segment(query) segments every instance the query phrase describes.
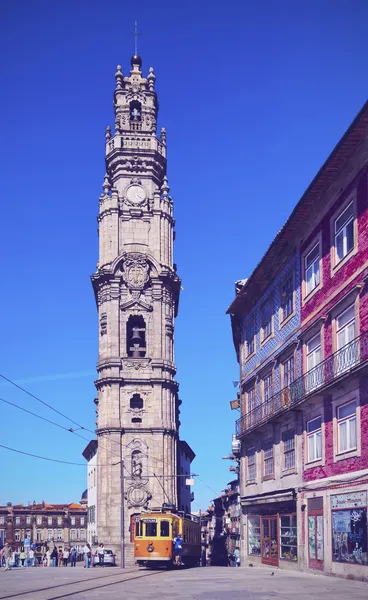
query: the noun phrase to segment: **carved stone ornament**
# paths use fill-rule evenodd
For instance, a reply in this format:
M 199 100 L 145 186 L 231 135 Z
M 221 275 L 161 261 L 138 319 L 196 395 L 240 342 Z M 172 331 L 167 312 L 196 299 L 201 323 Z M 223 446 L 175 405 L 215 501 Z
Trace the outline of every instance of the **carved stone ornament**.
M 130 486 L 126 494 L 126 498 L 128 506 L 128 508 L 139 507 L 147 507 L 148 503 L 151 498 L 151 495 L 144 486 L 138 484 L 134 484 Z
M 147 261 L 141 254 L 137 253 L 132 253 L 127 256 L 124 262 L 123 269 L 123 273 L 124 279 L 130 289 L 134 289 L 137 290 L 142 289 L 149 279 L 149 265 Z
M 103 312 L 100 317 L 100 335 L 102 336 L 106 334 L 107 332 L 107 313 Z

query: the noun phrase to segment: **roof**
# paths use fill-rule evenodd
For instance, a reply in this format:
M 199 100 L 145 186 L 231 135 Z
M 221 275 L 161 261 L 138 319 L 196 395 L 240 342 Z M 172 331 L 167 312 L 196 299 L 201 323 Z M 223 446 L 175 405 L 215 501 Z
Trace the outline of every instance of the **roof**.
M 281 258 L 285 253 L 293 251 L 294 239 L 302 224 L 306 222 L 309 216 L 320 199 L 349 158 L 356 150 L 367 133 L 368 123 L 368 101 L 367 101 L 325 162 L 297 204 L 284 225 L 276 236 L 263 257 L 244 284 L 227 310 L 227 314 L 235 314 L 243 305 L 247 298 L 247 292 L 252 288 L 258 287 L 259 297 L 266 288 L 270 279 L 274 276 L 274 264 L 281 265 Z
M 64 511 L 70 509 L 86 510 L 84 506 L 78 503 L 73 503 L 53 504 L 49 504 L 42 502 L 44 503 L 34 503 L 27 505 L 20 504 L 7 506 L 0 506 L 0 510 L 11 509 L 21 510 L 28 511 Z
M 91 440 L 83 451 L 82 454 L 84 458 L 88 461 L 90 458 L 96 454 L 98 446 L 98 441 L 96 440 Z
M 180 451 L 188 455 L 190 462 L 192 462 L 196 456 L 194 452 L 187 442 L 183 440 L 179 440 L 179 445 Z

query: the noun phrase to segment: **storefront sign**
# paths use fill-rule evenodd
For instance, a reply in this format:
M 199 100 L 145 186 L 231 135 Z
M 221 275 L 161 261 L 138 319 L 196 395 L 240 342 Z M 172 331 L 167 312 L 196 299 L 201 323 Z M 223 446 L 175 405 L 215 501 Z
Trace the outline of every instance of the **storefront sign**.
M 362 507 L 367 507 L 367 491 L 360 491 L 358 492 L 352 492 L 344 494 L 335 495 L 331 496 L 331 509 L 338 509 Z

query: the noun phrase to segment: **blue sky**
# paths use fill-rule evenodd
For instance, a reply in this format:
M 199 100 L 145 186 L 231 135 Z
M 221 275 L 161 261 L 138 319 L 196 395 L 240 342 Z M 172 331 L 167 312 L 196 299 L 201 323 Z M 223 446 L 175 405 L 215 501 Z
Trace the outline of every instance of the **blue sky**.
M 116 65 L 120 63 L 127 74 L 133 47 L 132 25 L 137 18 L 142 35 L 139 40 L 144 74 L 154 65 L 160 104 L 159 126 L 165 126 L 168 134 L 168 173 L 177 219 L 175 257 L 183 284 L 176 330 L 176 354 L 182 411 L 182 435 L 198 454 L 192 468 L 202 479 L 195 482 L 196 508 L 205 506 L 230 480 L 229 462 L 220 458 L 229 452 L 236 413 L 229 410 L 229 401 L 236 396 L 232 381 L 239 377 L 226 309 L 234 295 L 234 281 L 249 275 L 317 171 L 366 100 L 368 87 L 366 38 L 368 6 L 364 0 L 231 2 L 173 1 L 137 2 L 3 0 L 0 36 L 2 92 L 0 96 L 0 173 L 2 194 L 0 371 L 88 428 L 94 428 L 95 367 L 97 356 L 97 318 L 90 278 L 97 262 L 97 211 L 104 171 L 104 129 L 113 122 L 112 97 Z M 85 468 L 35 460 L 0 448 L 0 503 L 36 501 L 76 502 L 86 486 Z M 1 403 L 0 444 L 63 460 L 81 462 L 84 440 Z M 16 388 L 0 382 L 0 396 L 69 427 L 69 423 Z

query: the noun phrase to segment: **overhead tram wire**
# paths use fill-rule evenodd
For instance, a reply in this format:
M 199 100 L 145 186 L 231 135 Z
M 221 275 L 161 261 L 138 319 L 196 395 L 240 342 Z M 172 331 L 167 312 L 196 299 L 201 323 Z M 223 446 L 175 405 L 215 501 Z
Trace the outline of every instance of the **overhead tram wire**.
M 66 427 L 39 415 L 12 402 L 0 397 L 0 401 L 1 401 L 31 415 L 55 426 L 63 430 L 78 436 L 82 439 L 89 441 L 89 439 Z M 0 446 L 10 450 L 24 454 L 27 454 L 36 458 L 40 458 L 56 462 L 61 462 L 67 464 L 71 464 L 85 467 L 87 463 L 77 463 L 65 461 L 62 461 L 45 457 L 42 457 L 18 450 L 6 447 L 7 446 Z M 148 472 L 152 473 L 151 477 L 158 478 L 162 476 L 159 476 L 151 470 L 147 469 Z M 119 458 L 120 458 L 119 454 L 112 451 L 108 450 L 109 453 Z M 131 475 L 123 462 L 123 467 L 129 474 L 130 477 Z M 174 477 L 167 475 L 162 477 L 165 478 Z M 110 464 L 108 465 L 97 465 L 100 466 L 111 466 Z M 111 464 L 120 464 L 120 460 L 116 463 Z M 178 473 L 175 477 L 181 476 Z M 142 453 L 145 457 L 149 455 L 145 455 Z
M 47 403 L 15 382 L 0 373 L 0 377 L 6 381 L 11 384 L 38 401 L 64 418 L 69 421 L 76 425 L 81 429 L 85 429 L 85 428 L 75 421 L 66 415 L 56 409 L 52 406 Z
M 72 466 L 79 466 L 86 467 L 86 463 L 79 463 L 70 461 L 66 461 L 49 457 L 38 455 L 7 446 L 7 445 L 0 444 L 0 448 L 1 448 L 17 453 L 38 459 L 64 464 Z M 145 477 L 159 478 L 165 476 L 158 476 L 154 474 L 146 476 Z M 184 477 L 184 475 L 178 474 L 170 477 Z M 109 464 L 107 465 L 96 465 L 100 467 L 103 466 L 112 466 Z M 128 478 L 128 476 L 124 476 L 124 478 Z M 129 473 L 129 479 L 131 476 Z
M 72 423 L 78 426 L 78 428 L 87 432 L 92 433 L 95 437 L 96 432 L 80 424 L 52 406 L 28 390 L 4 375 L 0 373 L 0 377 L 9 383 L 22 391 L 42 404 Z M 13 405 L 13 406 L 31 414 L 36 417 L 46 421 L 75 435 L 88 442 L 91 440 L 79 434 L 73 429 L 62 426 L 36 414 L 8 401 L 1 399 L 3 401 Z M 165 464 L 169 464 L 164 459 L 160 459 L 156 457 L 149 457 L 152 459 Z M 212 488 L 206 484 L 203 480 L 199 479 L 209 490 L 216 494 Z M 120 459 L 120 455 L 106 448 L 109 453 L 119 457 Z M 112 440 L 112 441 L 120 446 L 119 442 Z M 103 447 L 101 441 L 99 441 L 100 447 Z M 124 447 L 128 447 L 125 444 Z

